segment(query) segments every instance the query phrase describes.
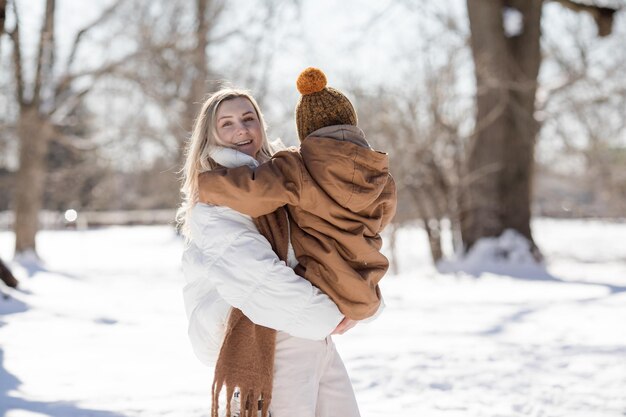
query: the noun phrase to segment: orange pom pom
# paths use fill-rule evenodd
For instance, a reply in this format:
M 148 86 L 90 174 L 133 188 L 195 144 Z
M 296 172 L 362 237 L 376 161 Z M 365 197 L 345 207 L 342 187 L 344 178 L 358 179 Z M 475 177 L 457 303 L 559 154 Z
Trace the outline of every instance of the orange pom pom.
M 297 88 L 299 92 L 303 95 L 312 94 L 318 92 L 322 90 L 326 87 L 327 81 L 325 74 L 320 70 L 314 67 L 310 67 L 301 72 L 297 80 Z

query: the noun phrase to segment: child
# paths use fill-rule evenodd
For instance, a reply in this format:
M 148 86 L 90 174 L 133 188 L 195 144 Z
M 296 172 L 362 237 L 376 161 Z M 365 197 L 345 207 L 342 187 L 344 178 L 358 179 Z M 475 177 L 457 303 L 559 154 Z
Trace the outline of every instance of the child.
M 253 217 L 260 217 L 286 205 L 290 220 L 291 241 L 299 264 L 295 271 L 330 296 L 347 319 L 360 320 L 373 316 L 379 309 L 381 300 L 378 283 L 388 269 L 388 260 L 380 251 L 382 244 L 380 232 L 392 220 L 396 206 L 396 188 L 388 169 L 388 155 L 371 148 L 357 125 L 357 115 L 351 103 L 340 91 L 326 86 L 326 76 L 317 68 L 308 68 L 298 77 L 297 86 L 302 95 L 295 109 L 297 129 L 301 144 L 300 148 L 277 152 L 271 160 L 254 169 L 247 166 L 209 171 L 199 175 L 199 198 L 201 202 L 228 207 Z M 245 144 L 246 128 L 242 127 L 239 133 Z

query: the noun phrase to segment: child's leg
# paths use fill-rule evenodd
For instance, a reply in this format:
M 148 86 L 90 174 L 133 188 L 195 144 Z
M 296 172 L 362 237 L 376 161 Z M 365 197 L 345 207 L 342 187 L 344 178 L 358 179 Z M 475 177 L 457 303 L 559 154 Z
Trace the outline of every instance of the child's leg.
M 283 332 L 277 332 L 272 399 L 270 405 L 270 412 L 272 417 L 316 417 L 315 411 L 318 395 L 319 382 L 325 365 L 327 345 L 326 340 L 316 341 L 293 337 Z
M 319 388 L 316 411 L 315 417 L 360 417 L 359 411 L 351 382 L 343 362 L 336 349 L 332 340 L 329 336 L 327 339 L 325 366 L 319 382 Z

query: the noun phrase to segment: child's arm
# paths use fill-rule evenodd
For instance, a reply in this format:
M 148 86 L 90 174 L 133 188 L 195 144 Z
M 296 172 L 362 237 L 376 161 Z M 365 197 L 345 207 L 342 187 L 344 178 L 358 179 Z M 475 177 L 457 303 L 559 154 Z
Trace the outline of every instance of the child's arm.
M 246 166 L 228 169 L 222 168 L 200 174 L 199 179 L 199 201 L 205 203 L 229 207 L 241 213 L 256 217 L 271 213 L 285 204 L 295 205 L 299 200 L 302 183 L 302 166 L 299 162 L 299 154 L 292 152 L 280 152 L 268 162 L 262 164 L 254 170 Z
M 385 198 L 382 203 L 383 205 L 383 212 L 380 230 L 379 229 L 379 233 L 390 223 L 394 216 L 396 212 L 397 204 L 397 192 L 395 182 L 392 176 L 390 174 L 388 177 L 388 181 L 382 194 L 384 194 Z

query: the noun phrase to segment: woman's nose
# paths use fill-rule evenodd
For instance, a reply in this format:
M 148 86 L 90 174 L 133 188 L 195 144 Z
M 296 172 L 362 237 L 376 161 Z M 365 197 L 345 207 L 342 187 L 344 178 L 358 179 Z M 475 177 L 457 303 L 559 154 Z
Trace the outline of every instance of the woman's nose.
M 244 123 L 239 123 L 237 127 L 237 134 L 240 135 L 246 133 L 247 133 L 248 128 L 247 127 Z

